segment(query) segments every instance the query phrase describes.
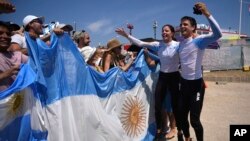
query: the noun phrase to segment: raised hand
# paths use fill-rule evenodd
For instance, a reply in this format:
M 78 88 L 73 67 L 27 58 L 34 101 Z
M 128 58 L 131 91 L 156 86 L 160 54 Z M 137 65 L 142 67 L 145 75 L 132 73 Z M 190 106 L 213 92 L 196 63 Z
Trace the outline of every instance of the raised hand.
M 197 2 L 194 6 L 199 10 L 203 13 L 202 14 L 206 16 L 207 17 L 211 16 L 210 15 L 210 14 L 205 4 L 201 2 Z
M 64 32 L 65 31 L 60 28 L 54 28 L 53 31 L 56 35 L 62 35 Z
M 117 28 L 115 31 L 116 33 L 124 37 L 128 38 L 128 32 L 127 34 L 123 28 Z

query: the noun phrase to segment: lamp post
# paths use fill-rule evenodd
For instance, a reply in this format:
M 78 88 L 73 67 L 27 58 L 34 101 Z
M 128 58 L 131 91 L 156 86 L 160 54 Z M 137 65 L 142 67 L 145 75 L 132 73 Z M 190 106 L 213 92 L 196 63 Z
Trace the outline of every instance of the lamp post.
M 240 0 L 240 13 L 239 26 L 239 36 L 241 33 L 241 27 L 242 13 L 242 0 Z
M 76 22 L 74 20 L 73 25 L 74 23 L 74 28 L 72 32 L 72 37 L 73 35 L 76 31 Z
M 153 25 L 154 35 L 154 39 L 156 39 L 156 29 L 158 25 L 157 26 L 157 21 L 154 21 Z
M 74 20 L 74 29 L 76 32 L 76 22 Z

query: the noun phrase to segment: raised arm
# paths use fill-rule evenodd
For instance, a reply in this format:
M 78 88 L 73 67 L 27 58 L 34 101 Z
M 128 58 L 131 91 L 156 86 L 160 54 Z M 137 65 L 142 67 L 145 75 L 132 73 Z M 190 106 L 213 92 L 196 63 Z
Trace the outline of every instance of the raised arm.
M 64 32 L 62 29 L 58 28 L 54 28 L 53 31 L 56 35 L 62 35 Z M 42 40 L 45 42 L 49 40 L 50 40 L 51 34 L 50 33 L 48 34 L 44 35 L 46 36 L 41 37 L 41 41 Z
M 121 70 L 125 71 L 129 70 L 129 69 L 132 65 L 137 56 L 137 54 L 136 56 L 133 52 L 132 54 L 131 52 L 130 57 L 126 62 L 124 59 L 120 60 L 122 62 L 120 65 L 121 66 L 119 66 Z M 125 65 L 121 65 L 122 64 L 123 64 Z
M 159 46 L 159 42 L 145 42 L 138 39 L 132 36 L 125 32 L 126 31 L 122 28 L 118 28 L 114 31 L 116 31 L 116 33 L 128 39 L 131 43 L 136 45 L 140 47 L 145 47 L 155 51 L 157 51 Z
M 222 37 L 222 35 L 219 24 L 217 22 L 210 13 L 207 8 L 205 4 L 198 2 L 200 3 L 196 3 L 195 6 L 196 7 L 201 11 L 203 15 L 207 18 L 213 33 L 211 35 L 203 36 L 199 39 L 198 37 L 197 41 L 198 45 L 200 48 L 204 48 L 208 46 L 208 44 L 209 44 L 216 41 L 220 38 Z

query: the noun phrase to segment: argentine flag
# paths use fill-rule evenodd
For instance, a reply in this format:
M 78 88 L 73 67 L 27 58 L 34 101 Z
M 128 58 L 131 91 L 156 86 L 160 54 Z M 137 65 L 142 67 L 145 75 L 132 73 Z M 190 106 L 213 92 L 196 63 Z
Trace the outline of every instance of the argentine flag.
M 41 39 L 32 40 L 26 33 L 26 38 L 29 48 L 30 59 L 26 67 L 33 74 L 28 74 L 22 78 L 27 84 L 22 86 L 13 91 L 9 88 L 4 95 L 0 94 L 1 101 L 0 126 L 0 138 L 11 140 L 10 135 L 5 133 L 15 128 L 17 137 L 24 133 L 27 140 L 69 141 L 131 141 L 152 140 L 155 133 L 154 114 L 154 89 L 158 74 L 155 70 L 149 69 L 144 59 L 143 52 L 140 52 L 132 67 L 125 73 L 117 67 L 111 69 L 105 73 L 100 73 L 96 71 L 86 63 L 75 45 L 66 33 L 60 37 L 52 33 L 51 40 L 51 45 L 49 48 Z M 16 112 L 15 116 L 11 116 L 7 121 L 9 105 L 5 103 L 11 95 L 17 95 L 15 92 L 23 95 L 23 101 L 25 106 L 22 106 L 22 112 Z M 24 66 L 19 74 L 27 72 Z M 17 121 L 20 126 L 13 127 Z M 21 80 L 18 76 L 16 81 Z M 28 80 L 25 78 L 33 78 Z M 24 117 L 26 122 L 23 122 Z M 22 128 L 27 127 L 27 129 Z
M 29 65 L 25 64 L 26 65 L 21 65 L 21 69 L 18 75 L 16 80 L 8 89 L 1 92 L 0 93 L 0 141 L 26 141 L 30 139 L 31 135 L 31 119 L 30 121 L 31 108 L 33 105 L 33 101 L 35 100 L 32 89 L 32 86 L 35 79 L 35 74 L 34 72 Z

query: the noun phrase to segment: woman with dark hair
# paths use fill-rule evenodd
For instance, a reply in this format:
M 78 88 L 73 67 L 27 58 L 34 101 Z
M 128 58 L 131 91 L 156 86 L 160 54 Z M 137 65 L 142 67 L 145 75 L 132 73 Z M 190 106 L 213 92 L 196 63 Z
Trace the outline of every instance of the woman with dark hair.
M 179 81 L 180 77 L 179 70 L 179 58 L 178 53 L 177 51 L 179 46 L 179 42 L 175 41 L 174 42 L 174 37 L 175 31 L 173 26 L 168 24 L 167 24 L 162 27 L 162 41 L 146 42 L 141 41 L 130 35 L 125 32 L 123 28 L 118 28 L 116 29 L 116 33 L 126 38 L 138 46 L 147 48 L 157 52 L 159 57 L 160 67 L 160 71 L 158 80 L 155 91 L 155 116 L 156 120 L 157 132 L 154 140 L 158 140 L 162 138 L 165 133 L 162 129 L 162 124 L 163 120 L 162 117 L 163 113 L 162 112 L 162 108 L 163 102 L 167 93 L 168 89 L 171 95 L 171 100 L 173 108 L 173 112 L 177 122 L 177 127 L 179 132 L 180 129 L 178 117 L 178 111 L 179 89 Z

